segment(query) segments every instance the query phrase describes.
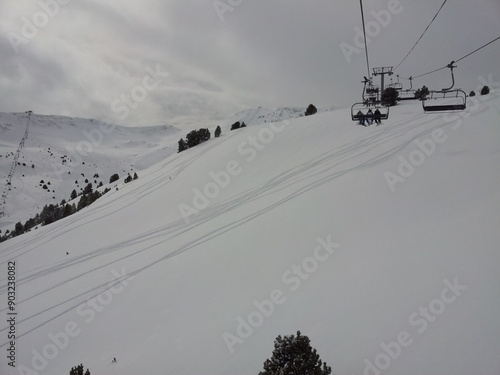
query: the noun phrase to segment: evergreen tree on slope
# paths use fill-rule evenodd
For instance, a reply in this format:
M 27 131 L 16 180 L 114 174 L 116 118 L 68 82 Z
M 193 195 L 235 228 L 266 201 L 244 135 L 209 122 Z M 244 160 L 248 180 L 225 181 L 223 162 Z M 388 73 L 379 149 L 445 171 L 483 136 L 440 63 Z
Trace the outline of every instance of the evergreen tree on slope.
M 310 341 L 308 337 L 302 335 L 298 330 L 297 336 L 291 335 L 282 337 L 278 336 L 274 344 L 274 349 L 272 357 L 264 362 L 264 371 L 259 373 L 259 375 L 327 375 L 331 374 L 331 368 L 324 362 L 322 362 L 315 349 L 310 346 Z

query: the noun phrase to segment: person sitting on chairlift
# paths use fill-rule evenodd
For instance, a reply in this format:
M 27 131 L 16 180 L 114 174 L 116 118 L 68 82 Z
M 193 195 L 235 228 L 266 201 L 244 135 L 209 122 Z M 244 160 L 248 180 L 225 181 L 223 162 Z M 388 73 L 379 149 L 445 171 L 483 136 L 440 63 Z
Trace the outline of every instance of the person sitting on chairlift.
M 374 113 L 374 120 L 377 125 L 380 125 L 381 123 L 381 115 L 382 117 L 381 113 L 378 108 L 377 108 Z
M 370 109 L 369 109 L 366 116 L 367 117 L 367 121 L 368 125 L 371 125 L 373 122 L 373 111 Z
M 356 115 L 356 118 L 360 119 L 359 120 L 359 125 L 367 126 L 365 124 L 366 118 L 364 114 L 363 114 L 361 110 L 359 110 Z

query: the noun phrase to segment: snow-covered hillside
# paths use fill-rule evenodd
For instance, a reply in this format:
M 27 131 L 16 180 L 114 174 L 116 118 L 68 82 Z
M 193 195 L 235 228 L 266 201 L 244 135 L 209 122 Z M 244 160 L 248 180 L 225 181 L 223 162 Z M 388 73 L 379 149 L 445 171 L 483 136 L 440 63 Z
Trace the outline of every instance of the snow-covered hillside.
M 237 113 L 225 121 L 223 128 L 227 128 L 229 130 L 231 125 L 238 121 L 244 123 L 249 126 L 275 122 L 299 118 L 304 116 L 306 108 L 298 107 L 282 107 L 271 109 L 259 107 L 245 110 Z M 334 110 L 332 106 L 330 109 L 317 109 L 318 113 Z
M 95 189 L 101 183 L 108 187 L 117 187 L 118 183 L 108 184 L 110 176 L 116 173 L 123 179 L 130 173 L 136 173 L 177 152 L 179 139 L 185 137 L 188 131 L 178 129 L 172 126 L 124 127 L 93 120 L 60 116 L 49 116 L 33 114 L 29 118 L 27 113 L 0 113 L 0 175 L 2 198 L 0 202 L 0 229 L 4 233 L 8 230 L 12 231 L 16 222 L 24 223 L 41 211 L 45 205 L 58 204 L 62 199 L 68 201 L 73 190 L 80 194 L 90 181 Z M 286 107 L 270 109 L 260 107 L 239 112 L 222 124 L 223 131 L 230 131 L 231 125 L 237 121 L 245 122 L 248 126 L 291 119 L 304 116 L 305 108 L 292 108 Z M 14 160 L 22 141 L 22 148 L 17 161 Z M 15 165 L 12 178 L 8 177 Z M 26 129 L 28 137 L 24 140 Z M 215 129 L 211 129 L 212 135 Z
M 0 244 L 1 374 L 68 374 L 71 367 L 81 363 L 94 374 L 118 375 L 149 374 L 257 374 L 271 354 L 275 337 L 302 331 L 336 374 L 455 375 L 500 374 L 500 301 L 499 286 L 500 162 L 500 98 L 495 94 L 470 99 L 468 110 L 458 114 L 423 114 L 420 103 L 402 103 L 391 109 L 391 117 L 380 126 L 365 127 L 353 125 L 348 108 L 274 123 L 268 122 L 233 131 L 178 154 L 172 154 L 141 172 L 140 179 L 110 192 L 85 209 L 55 223 Z M 15 266 L 16 287 L 15 370 L 8 366 L 5 354 L 9 349 L 7 269 Z M 62 133 L 60 142 L 50 143 L 62 147 L 68 141 Z
M 104 123 L 94 120 L 56 116 L 48 116 L 33 114 L 28 122 L 28 114 L 10 113 L 0 113 L 0 179 L 2 192 L 7 196 L 0 209 L 5 215 L 1 220 L 0 229 L 11 228 L 18 220 L 23 222 L 40 212 L 44 205 L 58 203 L 63 199 L 68 200 L 73 189 L 80 193 L 89 181 L 95 188 L 99 183 L 108 184 L 111 175 L 116 173 L 123 179 L 130 173 L 138 172 L 176 152 L 178 148 L 174 144 L 183 134 L 176 128 L 169 126 L 156 126 L 139 128 L 123 127 Z M 29 124 L 28 134 L 17 162 L 10 186 L 6 180 L 14 161 L 14 157 L 25 132 Z

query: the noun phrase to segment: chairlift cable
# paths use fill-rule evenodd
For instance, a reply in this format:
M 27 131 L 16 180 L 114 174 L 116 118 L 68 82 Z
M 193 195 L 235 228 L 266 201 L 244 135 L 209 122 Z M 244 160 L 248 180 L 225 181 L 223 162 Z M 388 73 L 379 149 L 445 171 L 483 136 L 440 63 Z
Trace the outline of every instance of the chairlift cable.
M 366 33 L 365 24 L 364 14 L 362 0 L 360 0 L 361 13 L 363 30 L 364 38 L 365 51 L 367 67 L 368 77 L 370 77 L 370 68 L 368 52 L 367 43 Z
M 411 49 L 403 59 L 394 69 L 395 70 L 403 63 L 423 37 L 426 32 L 437 17 L 441 10 L 444 6 L 447 1 L 448 0 L 444 0 L 444 1 L 439 9 L 431 21 L 422 34 L 416 42 Z
M 457 63 L 482 49 L 500 39 L 500 35 L 494 39 L 480 47 L 462 57 L 458 59 L 454 60 L 454 63 Z M 445 66 L 440 68 L 414 77 L 412 78 L 418 78 L 427 75 L 431 74 L 444 69 L 449 68 L 449 64 Z
M 447 68 L 447 66 L 443 66 L 445 67 L 442 67 L 438 69 L 436 69 L 432 71 L 419 75 L 418 75 L 413 78 L 419 78 L 436 72 Z
M 500 36 L 496 38 L 482 46 L 471 52 L 457 60 L 455 60 L 456 63 L 462 60 L 476 52 L 477 52 L 483 48 L 484 48 L 490 44 L 491 44 L 499 39 L 500 39 Z

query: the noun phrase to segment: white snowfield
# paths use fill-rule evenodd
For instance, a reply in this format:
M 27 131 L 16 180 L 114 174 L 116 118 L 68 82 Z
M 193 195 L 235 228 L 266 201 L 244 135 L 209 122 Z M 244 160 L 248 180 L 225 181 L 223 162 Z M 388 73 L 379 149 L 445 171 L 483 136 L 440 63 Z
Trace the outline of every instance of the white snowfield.
M 10 189 L 6 191 L 7 197 L 5 206 L 0 207 L 0 212 L 6 213 L 0 223 L 1 232 L 13 229 L 15 223 L 19 221 L 23 223 L 29 218 L 40 212 L 45 205 L 59 203 L 63 199 L 68 200 L 74 188 L 79 194 L 89 181 L 95 189 L 99 183 L 108 184 L 110 176 L 115 173 L 119 174 L 122 182 L 130 173 L 138 172 L 177 151 L 177 146 L 173 144 L 183 134 L 173 126 L 156 126 L 140 128 L 129 128 L 105 123 L 95 120 L 57 116 L 46 116 L 33 114 L 29 122 L 28 136 L 20 154 Z M 12 165 L 13 157 L 25 131 L 28 120 L 28 114 L 0 113 L 0 174 L 1 182 L 0 191 L 5 192 L 5 179 Z
M 467 111 L 453 114 L 422 114 L 421 103 L 402 103 L 391 109 L 390 118 L 380 126 L 362 127 L 351 122 L 348 108 L 319 113 L 313 116 L 249 126 L 235 131 L 224 128 L 222 136 L 183 152 L 171 154 L 140 173 L 139 179 L 111 191 L 87 208 L 67 218 L 0 244 L 0 323 L 0 374 L 68 374 L 71 368 L 81 363 L 94 375 L 181 374 L 190 375 L 257 374 L 272 353 L 275 337 L 301 331 L 337 375 L 408 375 L 498 375 L 500 371 L 500 144 L 500 96 L 495 92 L 469 99 Z M 15 345 L 9 341 L 8 271 L 15 261 Z M 55 147 L 64 147 L 64 136 L 52 140 Z

